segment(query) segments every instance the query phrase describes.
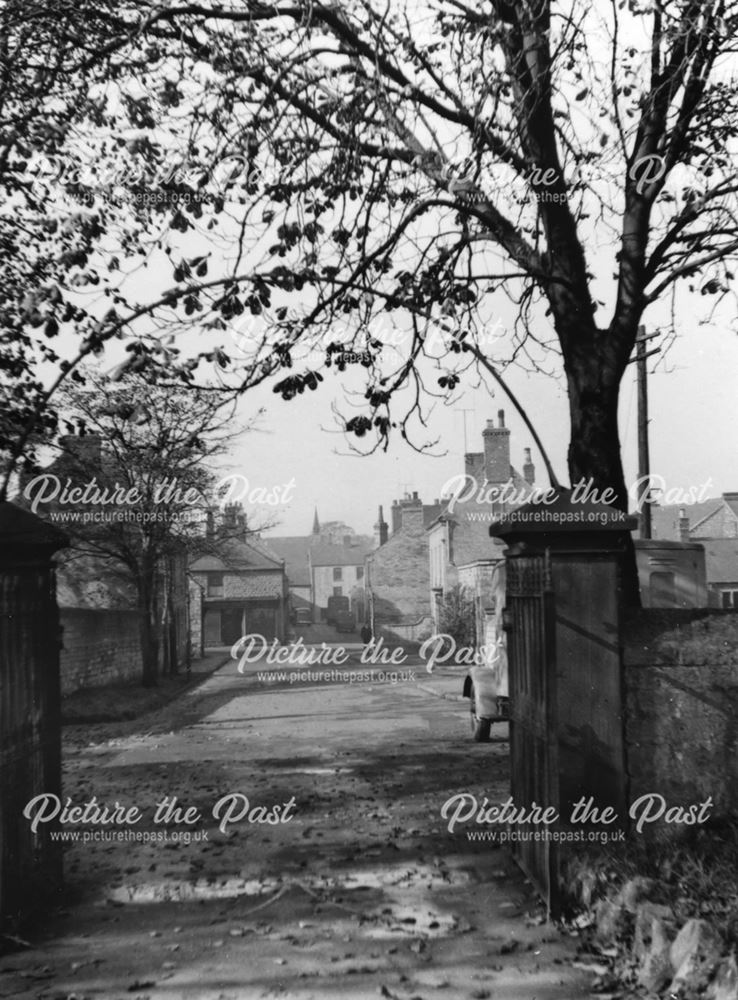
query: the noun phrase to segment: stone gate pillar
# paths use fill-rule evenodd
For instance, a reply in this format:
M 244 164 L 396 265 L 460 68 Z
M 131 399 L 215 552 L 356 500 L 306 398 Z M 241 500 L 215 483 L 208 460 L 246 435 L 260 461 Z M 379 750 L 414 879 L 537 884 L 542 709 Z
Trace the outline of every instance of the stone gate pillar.
M 511 768 L 511 791 L 517 806 L 552 806 L 558 815 L 557 830 L 575 830 L 584 838 L 593 830 L 612 831 L 627 825 L 627 785 L 624 745 L 624 710 L 621 621 L 623 609 L 624 571 L 630 533 L 636 521 L 607 504 L 575 503 L 570 491 L 561 489 L 512 511 L 490 527 L 490 536 L 507 541 L 505 617 L 509 671 Z M 519 860 L 555 913 L 562 853 L 558 841 L 527 840 L 516 851 Z M 608 807 L 618 818 L 610 823 L 586 822 L 587 811 L 580 810 L 580 822 L 570 822 L 578 803 L 589 800 L 600 818 Z
M 69 542 L 66 535 L 29 512 L 7 501 L 0 503 L 0 919 L 15 918 L 52 896 L 61 889 L 61 845 L 50 838 L 54 824 L 43 824 L 35 835 L 22 811 L 29 800 L 45 792 L 61 796 L 61 749 L 59 660 L 60 630 L 52 555 Z

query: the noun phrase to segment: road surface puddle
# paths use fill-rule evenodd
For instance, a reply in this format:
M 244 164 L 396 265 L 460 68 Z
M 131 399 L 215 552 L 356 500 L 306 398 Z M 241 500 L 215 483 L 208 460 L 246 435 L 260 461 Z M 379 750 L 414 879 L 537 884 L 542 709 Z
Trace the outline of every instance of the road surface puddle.
M 171 879 L 164 881 L 118 887 L 107 893 L 106 898 L 118 903 L 153 903 L 226 899 L 242 896 L 258 896 L 279 890 L 281 883 L 276 879 L 260 879 L 244 880 L 237 877 L 217 880 L 201 879 L 194 881 Z
M 452 870 L 431 865 L 418 864 L 408 866 L 396 865 L 379 867 L 375 869 L 348 872 L 325 879 L 326 888 L 359 889 L 384 889 L 391 887 L 434 889 L 468 884 L 470 877 L 466 871 Z
M 284 770 L 280 769 L 279 774 L 293 774 L 316 775 L 325 775 L 348 774 L 354 772 L 354 768 L 344 767 L 335 768 L 327 767 L 325 768 L 309 768 Z
M 451 913 L 441 912 L 431 896 L 432 891 L 467 885 L 471 878 L 467 872 L 429 864 L 412 865 L 384 865 L 369 869 L 350 869 L 335 875 L 306 875 L 296 879 L 258 878 L 251 879 L 235 878 L 184 880 L 171 879 L 117 887 L 106 894 L 106 899 L 118 904 L 137 904 L 215 900 L 240 897 L 274 896 L 274 902 L 290 889 L 298 887 L 320 903 L 336 903 L 359 918 L 365 935 L 372 938 L 401 937 L 431 937 L 447 935 L 457 928 L 457 918 Z M 260 907 L 271 905 L 267 899 Z

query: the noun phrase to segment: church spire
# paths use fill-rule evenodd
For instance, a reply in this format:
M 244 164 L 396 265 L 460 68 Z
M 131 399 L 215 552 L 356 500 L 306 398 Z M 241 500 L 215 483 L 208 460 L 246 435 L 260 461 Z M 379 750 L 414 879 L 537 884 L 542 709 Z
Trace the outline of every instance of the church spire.
M 312 533 L 314 535 L 320 535 L 320 524 L 317 511 L 317 507 L 315 507 L 313 524 Z

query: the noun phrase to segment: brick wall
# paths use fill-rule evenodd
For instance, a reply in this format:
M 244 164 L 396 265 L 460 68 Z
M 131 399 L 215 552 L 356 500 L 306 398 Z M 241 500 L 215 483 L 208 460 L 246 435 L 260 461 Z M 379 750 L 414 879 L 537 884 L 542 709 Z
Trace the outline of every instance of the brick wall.
M 142 668 L 138 625 L 139 617 L 137 611 L 85 609 L 60 609 L 60 616 L 63 633 L 63 647 L 60 655 L 62 696 L 82 688 L 98 687 L 106 684 L 137 680 L 140 676 Z
M 712 796 L 714 805 L 711 815 L 717 817 L 738 809 L 738 614 L 733 612 L 643 610 L 626 623 L 624 656 L 626 697 L 626 758 L 630 781 L 630 801 L 649 792 L 661 793 L 670 804 L 693 804 Z

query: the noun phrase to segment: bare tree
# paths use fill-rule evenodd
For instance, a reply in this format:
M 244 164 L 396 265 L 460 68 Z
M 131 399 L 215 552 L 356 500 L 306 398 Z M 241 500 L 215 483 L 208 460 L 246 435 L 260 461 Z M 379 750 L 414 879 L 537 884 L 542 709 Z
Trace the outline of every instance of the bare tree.
M 188 557 L 226 540 L 222 533 L 217 541 L 209 542 L 205 530 L 206 515 L 217 503 L 216 478 L 208 463 L 221 454 L 239 432 L 234 424 L 232 407 L 224 408 L 220 397 L 194 390 L 156 389 L 139 376 L 127 375 L 116 387 L 91 374 L 85 387 L 70 388 L 64 395 L 64 424 L 78 432 L 61 438 L 58 457 L 52 466 L 25 482 L 22 498 L 41 516 L 53 516 L 71 537 L 70 562 L 82 562 L 83 571 L 90 576 L 90 565 L 133 587 L 139 612 L 143 685 L 152 687 L 157 681 L 160 647 L 166 624 L 169 577 L 178 564 L 183 579 Z
M 571 423 L 569 470 L 572 482 L 591 478 L 597 488 L 613 487 L 623 508 L 627 503 L 617 427 L 618 392 L 640 323 L 660 301 L 675 313 L 684 301 L 708 318 L 733 287 L 732 263 L 738 251 L 734 166 L 738 95 L 731 74 L 738 33 L 738 5 L 722 0 L 614 0 L 610 3 L 491 0 L 474 7 L 455 0 L 432 3 L 177 3 L 165 6 L 127 6 L 101 17 L 97 53 L 114 75 L 117 100 L 102 103 L 98 125 L 84 134 L 99 163 L 141 165 L 141 180 L 123 185 L 129 196 L 149 192 L 150 203 L 133 200 L 116 216 L 97 188 L 92 213 L 107 233 L 80 281 L 97 280 L 116 306 L 91 339 L 95 350 L 122 333 L 133 335 L 128 366 L 159 366 L 192 382 L 202 360 L 212 362 L 222 386 L 241 391 L 269 377 L 285 398 L 319 386 L 325 366 L 346 369 L 345 350 L 357 348 L 366 376 L 361 409 L 345 421 L 348 432 L 383 443 L 394 428 L 408 437 L 428 394 L 449 398 L 470 364 L 496 368 L 501 360 L 484 340 L 484 321 L 505 295 L 517 308 L 512 358 L 541 364 L 548 350 L 560 354 L 567 381 Z M 167 261 L 173 281 L 148 300 L 132 301 L 114 269 L 126 255 Z M 194 323 L 203 336 L 189 358 L 162 339 Z M 75 300 L 67 276 L 57 284 L 60 303 L 35 308 L 45 324 Z M 249 319 L 240 349 L 234 351 L 231 331 Z M 444 330 L 440 349 L 431 345 L 430 332 Z M 65 198 L 79 193 L 72 184 L 59 184 Z M 210 242 L 193 254 L 199 230 Z M 80 157 L 80 137 L 64 146 Z M 389 344 L 392 328 L 405 336 Z M 110 235 L 126 231 L 120 246 Z

